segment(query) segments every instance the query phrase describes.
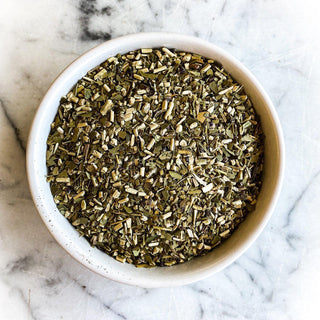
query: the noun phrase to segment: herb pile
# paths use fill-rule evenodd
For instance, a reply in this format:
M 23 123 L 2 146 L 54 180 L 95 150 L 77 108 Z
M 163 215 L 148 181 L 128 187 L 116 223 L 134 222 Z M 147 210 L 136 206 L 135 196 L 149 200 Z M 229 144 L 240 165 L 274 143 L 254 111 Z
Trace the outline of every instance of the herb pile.
M 219 63 L 196 54 L 162 49 L 143 49 L 112 57 L 87 73 L 61 101 L 47 141 L 47 157 L 48 177 L 52 194 L 59 210 L 90 243 L 121 262 L 132 263 L 138 267 L 169 266 L 187 261 L 196 256 L 205 254 L 230 236 L 247 214 L 254 209 L 260 187 L 263 164 L 263 133 L 256 113 L 242 86 L 233 80 Z

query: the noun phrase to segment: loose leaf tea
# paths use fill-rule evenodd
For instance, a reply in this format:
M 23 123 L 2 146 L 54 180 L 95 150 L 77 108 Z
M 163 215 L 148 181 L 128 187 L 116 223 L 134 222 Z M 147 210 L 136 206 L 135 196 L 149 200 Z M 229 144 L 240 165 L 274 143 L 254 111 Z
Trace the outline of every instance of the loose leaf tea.
M 263 165 L 263 134 L 258 117 L 241 84 L 237 83 L 219 63 L 196 54 L 166 49 L 150 49 L 146 48 L 110 58 L 86 74 L 61 101 L 47 141 L 47 157 L 48 177 L 53 197 L 58 208 L 80 234 L 93 245 L 121 262 L 132 263 L 138 267 L 169 266 L 186 261 L 210 251 L 228 237 L 254 208 L 261 185 L 261 177 Z

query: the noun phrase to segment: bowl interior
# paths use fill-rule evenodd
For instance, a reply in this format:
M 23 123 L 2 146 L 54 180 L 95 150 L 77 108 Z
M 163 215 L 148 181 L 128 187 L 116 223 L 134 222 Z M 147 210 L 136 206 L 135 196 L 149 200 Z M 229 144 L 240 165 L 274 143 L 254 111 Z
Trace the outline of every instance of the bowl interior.
M 38 110 L 34 120 L 28 143 L 27 164 L 29 182 L 34 201 L 41 216 L 48 228 L 60 245 L 64 248 L 76 259 L 92 270 L 108 278 L 125 283 L 149 287 L 155 287 L 180 285 L 196 281 L 224 268 L 242 254 L 255 239 L 262 230 L 270 216 L 274 207 L 281 186 L 283 167 L 283 146 L 281 130 L 273 105 L 255 78 L 234 58 L 217 47 L 196 38 L 174 34 L 160 33 L 132 35 L 109 41 L 89 51 L 74 62 L 60 75 L 49 89 Z M 74 84 L 92 68 L 100 64 L 109 57 L 119 53 L 123 54 L 134 49 L 165 46 L 195 53 L 214 59 L 222 63 L 225 69 L 239 82 L 244 85 L 246 92 L 250 97 L 261 120 L 265 137 L 265 160 L 263 185 L 259 195 L 255 211 L 249 214 L 246 219 L 228 240 L 211 252 L 186 263 L 176 266 L 150 269 L 138 268 L 128 264 L 122 264 L 100 251 L 91 247 L 84 238 L 80 238 L 77 232 L 58 210 L 53 200 L 46 178 L 46 140 L 50 130 L 50 125 L 56 114 L 61 96 L 65 95 Z

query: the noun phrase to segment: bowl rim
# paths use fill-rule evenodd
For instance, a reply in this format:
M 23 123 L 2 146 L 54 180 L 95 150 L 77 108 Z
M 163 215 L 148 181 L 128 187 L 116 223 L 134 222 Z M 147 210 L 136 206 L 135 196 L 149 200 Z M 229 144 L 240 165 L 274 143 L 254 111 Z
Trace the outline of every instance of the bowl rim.
M 145 32 L 122 36 L 102 43 L 96 46 L 82 54 L 67 66 L 55 79 L 51 84 L 38 107 L 32 122 L 27 145 L 26 160 L 27 175 L 29 186 L 34 203 L 40 216 L 51 234 L 62 248 L 76 260 L 89 269 L 98 274 L 121 283 L 145 287 L 162 287 L 175 286 L 187 284 L 203 279 L 215 273 L 220 271 L 229 265 L 242 255 L 254 242 L 265 227 L 273 212 L 281 191 L 284 176 L 285 154 L 285 145 L 281 125 L 275 108 L 270 98 L 260 83 L 244 65 L 230 54 L 224 50 L 209 42 L 196 37 L 176 33 L 162 32 Z M 180 41 L 191 42 L 195 45 L 201 45 L 206 47 L 225 59 L 230 61 L 230 63 L 236 65 L 240 72 L 245 74 L 249 81 L 259 92 L 266 105 L 275 129 L 279 151 L 279 165 L 277 175 L 277 181 L 270 201 L 266 207 L 264 214 L 259 224 L 250 234 L 247 240 L 242 244 L 238 250 L 233 252 L 216 266 L 212 268 L 207 268 L 200 273 L 190 275 L 187 277 L 182 277 L 173 282 L 168 283 L 155 281 L 148 283 L 142 279 L 123 279 L 117 275 L 104 272 L 95 268 L 93 264 L 89 261 L 80 257 L 72 247 L 66 245 L 62 238 L 52 231 L 49 225 L 50 221 L 45 215 L 46 211 L 42 204 L 45 200 L 40 197 L 37 182 L 35 175 L 35 165 L 36 161 L 35 152 L 35 146 L 34 142 L 37 138 L 37 129 L 46 110 L 48 102 L 55 96 L 55 92 L 69 74 L 76 71 L 88 58 L 93 59 L 92 55 L 98 55 L 112 47 L 119 47 L 128 40 L 139 39 L 149 39 L 164 39 L 168 41 Z

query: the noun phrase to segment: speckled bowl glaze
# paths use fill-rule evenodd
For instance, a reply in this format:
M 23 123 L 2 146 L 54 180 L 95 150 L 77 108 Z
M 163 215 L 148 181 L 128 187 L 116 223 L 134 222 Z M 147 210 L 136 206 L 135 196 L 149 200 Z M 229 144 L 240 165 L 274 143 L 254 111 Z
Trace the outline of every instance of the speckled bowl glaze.
M 284 143 L 281 127 L 274 107 L 270 99 L 262 87 L 252 74 L 238 61 L 228 53 L 210 43 L 196 38 L 178 34 L 164 33 L 140 33 L 122 37 L 105 42 L 83 54 L 65 69 L 52 84 L 42 101 L 35 116 L 29 138 L 27 154 L 27 167 L 29 183 L 34 202 L 45 224 L 58 243 L 75 259 L 91 270 L 107 278 L 124 283 L 144 287 L 163 287 L 183 285 L 205 278 L 223 269 L 240 256 L 255 240 L 262 231 L 270 217 L 276 204 L 282 184 L 284 168 Z M 245 220 L 228 240 L 208 254 L 179 265 L 168 267 L 157 267 L 149 269 L 139 268 L 129 264 L 122 264 L 95 248 L 91 247 L 84 238 L 80 238 L 77 232 L 58 210 L 53 200 L 46 178 L 47 171 L 46 164 L 46 140 L 50 130 L 50 125 L 56 114 L 61 96 L 65 95 L 77 81 L 91 69 L 117 53 L 123 54 L 129 51 L 141 48 L 158 47 L 162 46 L 195 53 L 219 61 L 224 67 L 239 83 L 243 84 L 246 92 L 250 97 L 261 120 L 265 138 L 265 162 L 263 184 L 257 203 L 255 211 L 249 214 Z

